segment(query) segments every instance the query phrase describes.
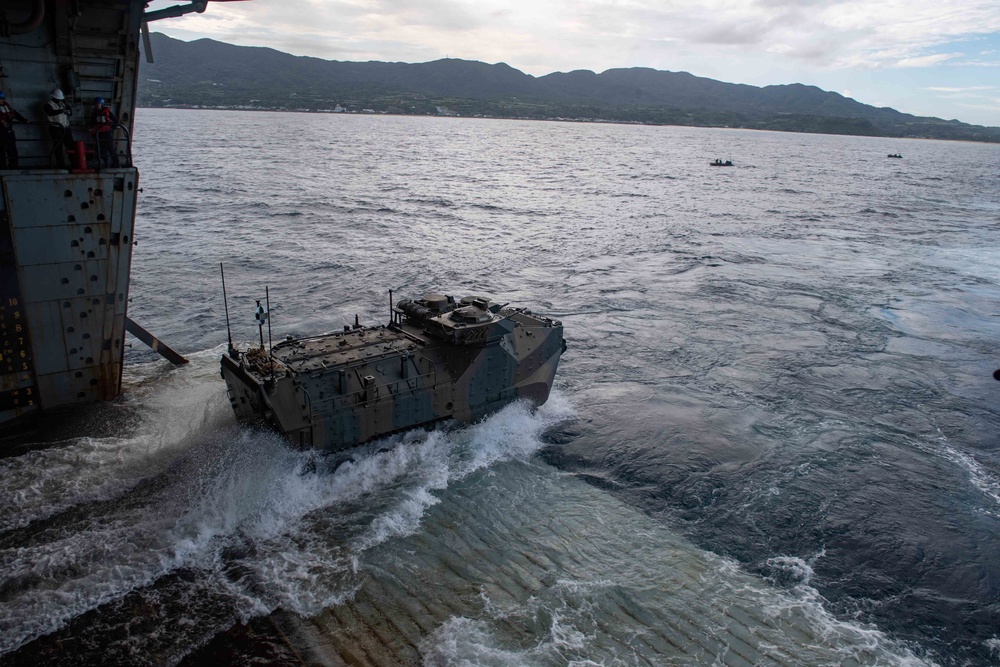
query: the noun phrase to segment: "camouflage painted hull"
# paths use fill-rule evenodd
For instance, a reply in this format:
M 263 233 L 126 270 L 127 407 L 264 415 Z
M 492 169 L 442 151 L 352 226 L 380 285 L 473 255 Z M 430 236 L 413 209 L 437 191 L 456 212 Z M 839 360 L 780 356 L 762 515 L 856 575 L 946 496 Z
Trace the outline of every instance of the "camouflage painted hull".
M 235 414 L 240 421 L 266 424 L 285 434 L 294 445 L 336 452 L 381 436 L 446 419 L 468 422 L 477 420 L 520 398 L 541 404 L 547 400 L 561 354 L 565 350 L 562 323 L 518 308 L 502 307 L 480 298 L 457 300 L 439 295 L 428 295 L 417 301 L 400 301 L 388 326 L 346 328 L 341 332 L 281 342 L 268 351 L 258 348 L 232 352 L 222 358 L 222 373 Z

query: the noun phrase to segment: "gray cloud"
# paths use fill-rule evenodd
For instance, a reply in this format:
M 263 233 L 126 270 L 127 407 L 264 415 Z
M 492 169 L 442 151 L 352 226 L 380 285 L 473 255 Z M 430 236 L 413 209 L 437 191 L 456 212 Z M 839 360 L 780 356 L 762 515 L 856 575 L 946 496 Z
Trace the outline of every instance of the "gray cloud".
M 488 23 L 489 11 L 470 11 L 470 4 L 456 0 L 423 0 L 416 2 L 409 0 L 377 0 L 370 5 L 368 16 L 375 17 L 389 25 L 427 26 L 447 30 L 472 30 L 480 28 Z
M 758 25 L 735 24 L 713 26 L 693 36 L 693 40 L 699 43 L 710 44 L 751 45 L 759 43 L 767 38 L 767 30 Z

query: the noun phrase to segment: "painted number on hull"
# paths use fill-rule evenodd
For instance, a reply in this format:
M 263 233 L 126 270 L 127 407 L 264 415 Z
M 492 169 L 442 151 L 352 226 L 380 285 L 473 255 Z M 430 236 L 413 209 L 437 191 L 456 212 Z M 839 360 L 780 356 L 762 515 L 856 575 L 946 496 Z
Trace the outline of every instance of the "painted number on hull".
M 7 275 L 3 287 L 7 294 L 0 294 L 0 385 L 8 388 L 0 393 L 0 412 L 12 411 L 16 414 L 36 406 L 36 388 L 31 385 L 33 374 L 31 351 L 28 342 L 24 324 L 26 316 L 19 296 L 10 296 L 10 291 L 17 288 Z

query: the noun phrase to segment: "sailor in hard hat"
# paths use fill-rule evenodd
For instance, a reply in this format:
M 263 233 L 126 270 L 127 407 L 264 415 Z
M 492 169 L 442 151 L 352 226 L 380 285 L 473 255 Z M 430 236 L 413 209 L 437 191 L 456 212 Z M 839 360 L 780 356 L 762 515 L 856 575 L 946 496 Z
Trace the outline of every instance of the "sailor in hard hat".
M 13 124 L 17 122 L 26 124 L 30 122 L 9 104 L 3 91 L 0 91 L 0 169 L 18 169 L 18 154 Z
M 50 94 L 50 99 L 44 104 L 44 109 L 48 123 L 50 136 L 52 144 L 51 153 L 55 158 L 57 168 L 67 168 L 68 162 L 66 150 L 73 149 L 72 136 L 69 127 L 69 117 L 73 113 L 60 88 L 54 88 Z
M 116 168 L 120 166 L 119 158 L 115 146 L 113 134 L 114 129 L 117 124 L 117 119 L 102 97 L 96 97 L 94 101 L 95 107 L 92 117 L 93 126 L 91 130 L 97 137 L 97 145 L 100 163 L 106 167 Z

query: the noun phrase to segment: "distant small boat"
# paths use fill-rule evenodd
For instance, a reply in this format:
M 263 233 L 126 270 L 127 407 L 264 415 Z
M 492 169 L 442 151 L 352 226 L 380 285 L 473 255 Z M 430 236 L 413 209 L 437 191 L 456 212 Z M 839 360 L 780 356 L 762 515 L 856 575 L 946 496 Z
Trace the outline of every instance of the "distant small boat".
M 717 158 L 714 162 L 709 162 L 710 166 L 725 167 L 729 167 L 734 166 L 733 162 L 730 160 L 723 161 Z
M 890 158 L 902 158 L 902 155 L 897 153 L 895 154 L 888 154 L 887 157 Z

